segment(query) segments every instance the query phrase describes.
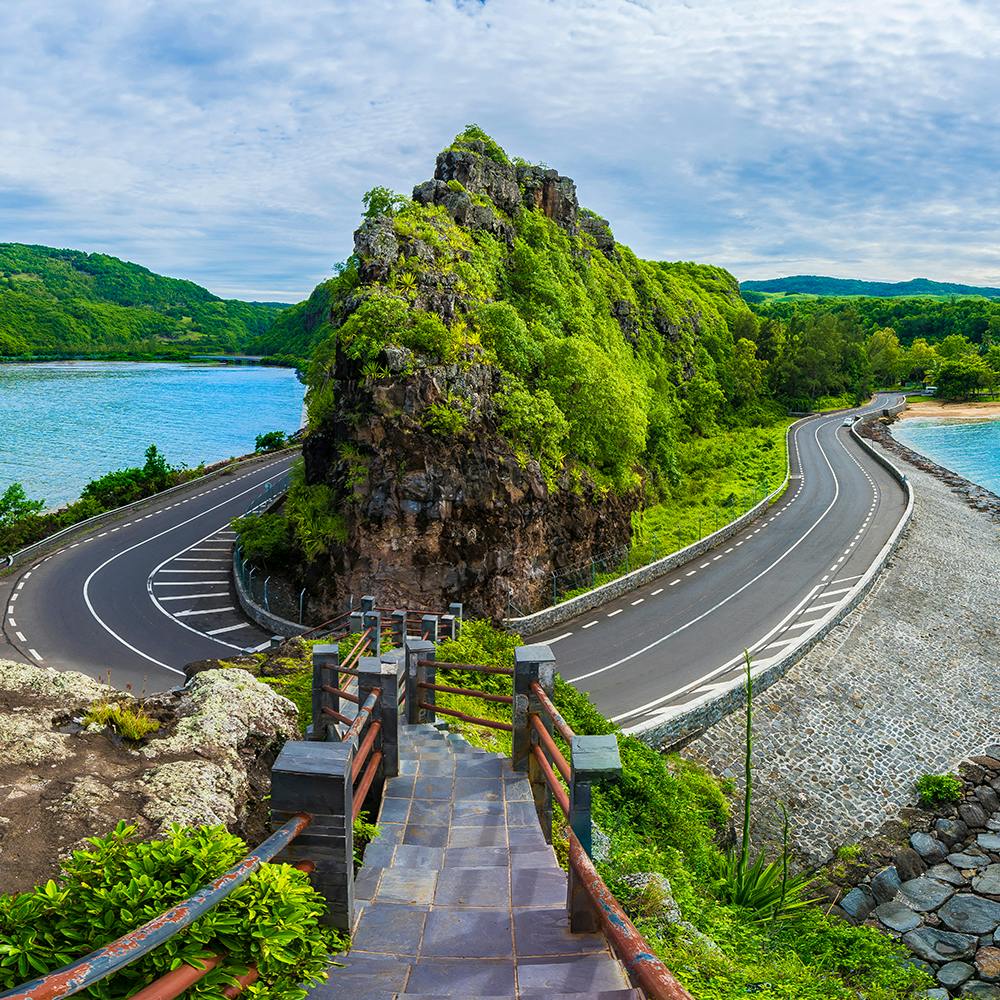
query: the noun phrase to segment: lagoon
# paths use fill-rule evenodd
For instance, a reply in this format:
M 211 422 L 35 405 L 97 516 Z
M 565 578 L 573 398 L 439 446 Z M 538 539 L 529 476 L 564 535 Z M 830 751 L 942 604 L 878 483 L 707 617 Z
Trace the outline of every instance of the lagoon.
M 897 422 L 892 429 L 893 436 L 901 443 L 965 478 L 1000 495 L 1000 419 L 968 421 L 914 417 Z
M 0 364 L 0 493 L 12 482 L 20 481 L 31 498 L 44 499 L 50 508 L 77 498 L 85 483 L 113 469 L 143 464 L 145 449 L 154 442 L 170 464 L 194 466 L 252 452 L 256 435 L 271 430 L 296 431 L 301 425 L 304 389 L 293 370 L 285 368 L 204 364 L 72 361 L 23 364 Z

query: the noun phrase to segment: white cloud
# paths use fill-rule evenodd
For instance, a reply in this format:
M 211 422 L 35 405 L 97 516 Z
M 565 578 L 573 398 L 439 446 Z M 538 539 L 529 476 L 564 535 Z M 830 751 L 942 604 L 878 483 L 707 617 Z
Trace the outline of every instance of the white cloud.
M 575 178 L 583 201 L 610 218 L 617 236 L 646 257 L 701 259 L 731 267 L 742 278 L 804 271 L 889 278 L 934 277 L 1000 283 L 1000 261 L 992 244 L 1000 209 L 996 179 L 1000 141 L 994 123 L 1000 77 L 994 46 L 1000 14 L 980 3 L 736 0 L 559 0 L 332 2 L 142 2 L 55 0 L 40 6 L 16 0 L 0 7 L 0 238 L 111 251 L 166 273 L 190 277 L 223 294 L 292 299 L 302 296 L 349 250 L 363 191 L 379 182 L 405 191 L 431 173 L 435 153 L 468 121 L 478 121 L 512 152 L 549 163 Z

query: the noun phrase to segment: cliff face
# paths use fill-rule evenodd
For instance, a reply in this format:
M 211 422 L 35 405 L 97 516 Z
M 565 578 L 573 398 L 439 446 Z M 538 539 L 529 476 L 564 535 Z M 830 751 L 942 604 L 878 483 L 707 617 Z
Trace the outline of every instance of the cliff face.
M 310 590 L 332 611 L 348 594 L 372 593 L 389 602 L 436 608 L 461 599 L 473 613 L 499 615 L 552 594 L 551 574 L 629 541 L 632 514 L 651 481 L 669 489 L 672 442 L 692 424 L 684 414 L 709 411 L 724 402 L 719 358 L 733 347 L 727 319 L 743 308 L 734 278 L 718 269 L 644 262 L 615 241 L 605 220 L 579 207 L 574 181 L 552 169 L 509 161 L 490 139 L 466 134 L 438 156 L 434 178 L 416 186 L 411 201 L 370 212 L 355 234 L 355 254 L 341 275 L 327 283 L 329 336 L 318 348 L 311 373 L 304 481 L 290 509 L 322 502 L 338 511 L 340 529 L 310 566 Z

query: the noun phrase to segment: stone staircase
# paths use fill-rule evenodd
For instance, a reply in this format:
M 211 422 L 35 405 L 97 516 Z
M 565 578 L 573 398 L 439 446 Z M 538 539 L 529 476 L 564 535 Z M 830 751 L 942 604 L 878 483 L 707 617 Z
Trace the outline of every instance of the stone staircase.
M 428 725 L 403 727 L 400 738 L 400 775 L 387 781 L 379 818 L 381 836 L 368 846 L 356 883 L 358 910 L 350 954 L 338 958 L 327 982 L 310 991 L 314 1000 L 383 1000 L 455 997 L 481 1000 L 540 997 L 550 1000 L 642 1000 L 601 934 L 570 934 L 566 912 L 567 879 L 540 830 L 526 777 L 513 771 L 508 758 L 473 748 L 461 737 Z

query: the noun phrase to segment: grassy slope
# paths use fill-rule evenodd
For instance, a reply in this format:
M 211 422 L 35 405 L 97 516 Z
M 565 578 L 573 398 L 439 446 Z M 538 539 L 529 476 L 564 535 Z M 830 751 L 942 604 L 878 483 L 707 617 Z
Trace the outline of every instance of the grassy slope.
M 220 299 L 193 282 L 159 276 L 140 266 L 105 255 L 9 243 L 0 245 L 0 356 L 145 353 L 182 356 L 190 352 L 243 350 L 272 325 L 281 306 Z
M 755 914 L 718 902 L 712 888 L 729 822 L 728 786 L 698 766 L 675 755 L 663 756 L 633 737 L 617 733 L 624 771 L 621 781 L 604 783 L 594 794 L 594 822 L 612 838 L 611 857 L 598 864 L 603 878 L 659 955 L 698 1000 L 738 1000 L 750 996 L 768 1000 L 898 1000 L 916 995 L 913 988 L 924 982 L 915 969 L 904 964 L 904 952 L 888 938 L 869 928 L 853 928 L 815 908 L 797 920 L 755 923 Z M 438 660 L 511 667 L 518 637 L 494 630 L 483 622 L 469 622 L 458 641 L 441 643 Z M 581 693 L 557 679 L 555 704 L 578 735 L 618 732 Z M 654 871 L 666 877 L 685 920 L 715 943 L 659 920 L 656 893 L 638 893 L 625 881 L 628 874 Z M 308 721 L 311 669 L 305 655 L 281 661 L 288 673 L 278 678 L 261 677 L 298 704 L 303 725 Z M 473 715 L 509 722 L 510 708 L 468 697 L 438 694 L 438 704 Z M 440 670 L 438 682 L 510 694 L 509 678 Z M 510 734 L 457 722 L 453 725 L 475 745 L 510 755 Z M 565 865 L 566 841 L 557 834 L 554 845 Z M 557 829 L 563 824 L 556 806 Z

